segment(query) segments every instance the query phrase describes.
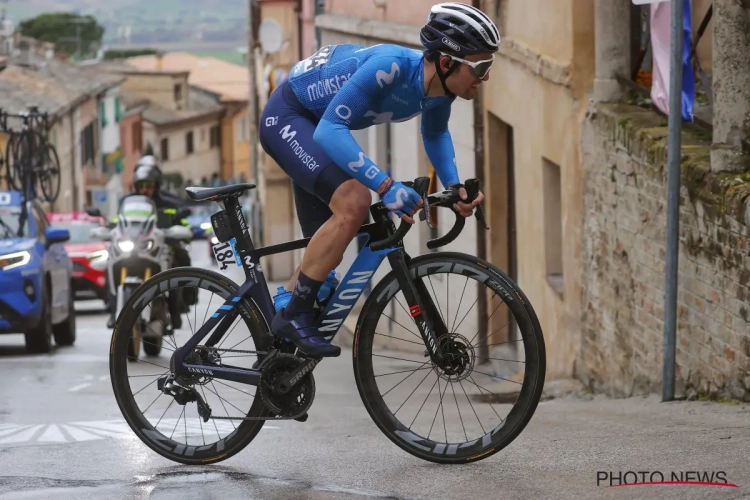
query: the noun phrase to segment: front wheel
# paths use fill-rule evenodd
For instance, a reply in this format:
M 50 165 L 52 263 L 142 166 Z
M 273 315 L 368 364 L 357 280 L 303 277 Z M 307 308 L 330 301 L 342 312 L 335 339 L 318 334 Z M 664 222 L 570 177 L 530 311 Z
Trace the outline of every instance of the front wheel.
M 408 267 L 418 289 L 423 309 L 420 313 L 429 317 L 447 361 L 442 367 L 436 366 L 431 360 L 394 273 L 389 273 L 370 294 L 359 317 L 353 341 L 353 363 L 358 390 L 368 412 L 380 429 L 397 445 L 412 455 L 437 463 L 464 463 L 487 458 L 510 444 L 520 433 L 532 417 L 541 395 L 545 375 L 546 357 L 541 327 L 528 299 L 504 273 L 486 261 L 460 253 L 436 253 L 412 259 Z M 487 322 L 480 321 L 480 306 L 486 306 Z

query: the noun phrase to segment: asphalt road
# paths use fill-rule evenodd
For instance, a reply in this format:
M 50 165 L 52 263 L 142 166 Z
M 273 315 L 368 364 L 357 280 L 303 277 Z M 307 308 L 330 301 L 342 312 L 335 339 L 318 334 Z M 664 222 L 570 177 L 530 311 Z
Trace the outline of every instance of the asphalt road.
M 50 355 L 25 355 L 22 336 L 0 336 L 0 499 L 227 499 L 280 499 L 421 498 L 428 499 L 489 498 L 750 498 L 750 413 L 747 406 L 697 402 L 659 403 L 656 398 L 621 400 L 573 397 L 542 402 L 528 428 L 511 446 L 486 461 L 460 466 L 442 466 L 418 460 L 392 444 L 374 425 L 362 405 L 352 377 L 351 351 L 320 364 L 315 371 L 317 395 L 306 423 L 287 421 L 269 423 L 245 451 L 217 465 L 194 467 L 171 463 L 140 443 L 124 421 L 113 396 L 108 371 L 109 334 L 99 303 L 79 303 L 78 339 L 74 347 L 57 349 Z M 669 485 L 608 488 L 607 480 L 597 485 L 597 473 L 658 470 L 667 476 L 671 471 L 724 471 L 727 481 L 740 487 Z M 195 264 L 207 267 L 205 243 L 198 243 L 193 250 Z

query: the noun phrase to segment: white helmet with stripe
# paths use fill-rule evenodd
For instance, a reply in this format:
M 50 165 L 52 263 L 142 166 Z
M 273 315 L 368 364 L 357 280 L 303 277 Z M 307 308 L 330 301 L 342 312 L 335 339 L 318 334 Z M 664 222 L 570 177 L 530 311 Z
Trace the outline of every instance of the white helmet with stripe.
M 429 51 L 440 51 L 462 56 L 483 53 L 493 53 L 497 51 L 500 41 L 499 32 L 494 22 L 480 10 L 470 5 L 456 2 L 447 2 L 434 5 L 431 9 L 427 22 L 423 27 L 420 34 L 422 44 Z

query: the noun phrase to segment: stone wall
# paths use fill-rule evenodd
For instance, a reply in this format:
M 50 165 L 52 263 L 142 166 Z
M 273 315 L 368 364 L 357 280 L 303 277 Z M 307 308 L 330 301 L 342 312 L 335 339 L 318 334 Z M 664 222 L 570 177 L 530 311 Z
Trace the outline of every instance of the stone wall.
M 660 391 L 662 374 L 666 224 L 667 120 L 649 110 L 625 104 L 599 104 L 590 112 L 583 126 L 584 192 L 582 300 L 582 340 L 575 371 L 578 378 L 596 390 L 618 397 Z M 750 174 L 711 173 L 709 136 L 688 125 L 683 133 L 677 351 L 677 391 L 679 396 L 703 395 L 750 400 L 750 258 L 747 253 L 750 248 Z

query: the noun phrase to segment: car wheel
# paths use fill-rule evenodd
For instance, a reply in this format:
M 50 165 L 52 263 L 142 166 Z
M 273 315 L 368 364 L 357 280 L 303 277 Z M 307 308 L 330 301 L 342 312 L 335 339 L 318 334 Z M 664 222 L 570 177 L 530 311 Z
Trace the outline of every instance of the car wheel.
M 50 352 L 52 345 L 52 329 L 50 305 L 50 301 L 48 287 L 44 286 L 41 297 L 42 305 L 42 310 L 39 322 L 36 326 L 25 333 L 25 342 L 27 351 L 34 353 L 46 353 Z
M 69 289 L 69 314 L 65 321 L 59 324 L 53 326 L 53 331 L 56 345 L 67 346 L 73 345 L 76 339 L 76 317 L 74 305 L 74 300 L 71 286 Z

